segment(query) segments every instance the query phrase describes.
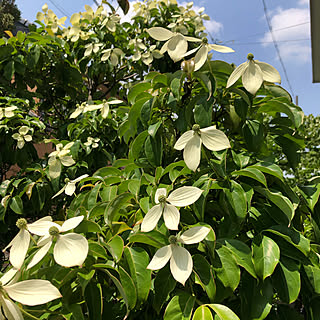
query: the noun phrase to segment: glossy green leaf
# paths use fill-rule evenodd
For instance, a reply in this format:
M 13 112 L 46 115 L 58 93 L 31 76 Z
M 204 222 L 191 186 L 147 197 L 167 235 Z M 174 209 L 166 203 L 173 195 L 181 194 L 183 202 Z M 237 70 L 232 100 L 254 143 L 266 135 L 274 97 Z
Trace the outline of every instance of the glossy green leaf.
M 213 317 L 211 312 L 209 308 L 205 305 L 200 305 L 195 311 L 192 320 L 213 320 Z
M 231 182 L 231 186 L 230 190 L 225 188 L 225 192 L 227 199 L 235 213 L 238 218 L 242 220 L 246 217 L 247 213 L 247 199 L 246 194 L 241 185 L 235 181 L 233 179 Z
M 195 283 L 199 284 L 206 293 L 210 301 L 214 301 L 216 290 L 216 288 L 214 280 L 214 276 L 212 267 L 208 262 L 202 255 L 197 254 L 192 257 L 193 259 L 193 271 L 195 275 Z
M 150 89 L 151 89 L 151 84 L 148 82 L 141 82 L 133 86 L 130 90 L 128 94 L 128 99 L 129 103 L 133 104 L 135 101 L 138 95 Z
M 281 300 L 289 304 L 295 301 L 298 297 L 300 290 L 301 285 L 300 274 L 300 268 L 298 263 L 293 260 L 289 258 L 282 257 L 272 277 L 272 282 Z
M 191 295 L 187 292 L 183 291 L 181 291 L 174 296 L 173 296 L 166 308 L 164 315 L 163 320 L 187 320 L 191 318 L 191 314 L 196 298 L 195 296 Z
M 312 287 L 315 293 L 320 294 L 320 268 L 316 266 L 310 265 L 304 265 L 303 267 L 308 280 Z
M 257 275 L 263 280 L 269 276 L 273 273 L 279 261 L 280 255 L 280 250 L 277 244 L 272 239 L 265 236 L 258 236 L 254 238 L 252 245 L 253 262 L 255 269 Z
M 127 272 L 123 267 L 119 266 L 118 270 L 120 278 L 120 281 L 127 298 L 128 304 L 128 309 L 130 310 L 134 308 L 136 304 L 137 300 L 137 294 L 135 285 L 133 280 Z
M 244 138 L 249 151 L 253 151 L 255 152 L 259 151 L 261 147 L 264 140 L 264 126 L 259 121 L 255 120 L 246 120 L 246 121 L 242 128 Z
M 123 239 L 119 236 L 117 235 L 110 239 L 106 245 L 106 247 L 110 253 L 117 262 L 121 259 L 124 248 L 124 244 Z
M 231 309 L 224 305 L 220 304 L 207 304 L 207 306 L 211 308 L 222 320 L 240 320 L 239 318 Z
M 168 245 L 168 237 L 160 232 L 156 230 L 152 230 L 154 231 L 146 232 L 138 232 L 129 236 L 129 243 L 133 243 L 137 242 L 147 244 L 153 246 L 157 248 L 160 248 L 166 245 Z
M 85 289 L 85 298 L 88 309 L 88 311 L 89 315 L 88 320 L 101 320 L 102 318 L 103 302 L 103 298 L 101 284 L 94 281 L 90 281 L 87 285 Z
M 149 257 L 147 253 L 143 248 L 137 247 L 125 247 L 124 254 L 129 267 L 130 273 L 136 287 L 137 291 L 137 301 L 141 303 L 147 300 L 150 288 L 151 288 L 151 270 L 147 269 L 149 262 Z
M 11 199 L 10 203 L 10 207 L 15 213 L 19 214 L 23 214 L 23 203 L 20 197 L 19 196 L 15 196 Z
M 263 173 L 259 170 L 255 168 L 251 168 L 250 167 L 246 168 L 232 172 L 232 175 L 235 176 L 243 176 L 251 178 L 259 182 L 265 186 L 267 187 L 267 184 L 266 179 Z
M 266 173 L 273 176 L 279 178 L 277 179 L 283 180 L 283 173 L 280 167 L 277 165 L 273 163 L 267 162 L 260 162 L 246 168 L 255 168 L 259 170 L 264 173 Z

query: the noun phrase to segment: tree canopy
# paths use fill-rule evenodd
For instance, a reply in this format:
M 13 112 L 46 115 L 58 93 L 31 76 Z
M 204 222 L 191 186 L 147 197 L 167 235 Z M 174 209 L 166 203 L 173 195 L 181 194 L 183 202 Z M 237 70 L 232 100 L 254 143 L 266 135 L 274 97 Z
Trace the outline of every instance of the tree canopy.
M 318 178 L 299 180 L 299 184 L 288 181 L 289 173 L 296 174 L 301 162 L 300 153 L 308 147 L 303 111 L 280 84 L 280 74 L 274 67 L 249 53 L 238 67 L 215 58 L 215 51 L 229 54 L 233 49 L 208 41 L 203 21 L 209 19 L 202 9 L 194 11 L 192 2 L 180 7 L 175 0 L 148 0 L 134 4 L 135 13 L 130 23 L 121 21 L 122 13 L 106 1 L 95 10 L 86 4 L 84 12 L 72 14 L 69 26 L 45 4 L 29 34 L 18 32 L 15 37 L 0 39 L 0 166 L 2 182 L 0 186 L 0 240 L 6 252 L 3 262 L 4 273 L 0 295 L 1 313 L 9 319 L 159 319 L 284 320 L 301 319 L 316 320 L 319 314 L 320 286 L 319 243 L 320 214 Z M 128 1 L 119 1 L 122 11 L 128 12 Z M 44 156 L 36 151 L 45 144 L 49 150 Z M 16 166 L 17 174 L 11 175 L 11 166 Z

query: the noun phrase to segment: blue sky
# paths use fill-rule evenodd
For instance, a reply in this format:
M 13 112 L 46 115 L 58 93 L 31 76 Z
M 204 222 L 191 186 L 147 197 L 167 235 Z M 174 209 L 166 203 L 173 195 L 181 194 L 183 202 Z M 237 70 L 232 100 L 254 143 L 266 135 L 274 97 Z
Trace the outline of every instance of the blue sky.
M 320 104 L 319 100 L 320 84 L 312 84 L 312 77 L 310 27 L 309 0 L 265 0 L 269 18 L 280 53 L 289 81 L 286 80 L 285 72 L 280 62 L 279 57 L 273 43 L 265 16 L 263 0 L 193 0 L 195 9 L 204 7 L 206 12 L 212 19 L 207 23 L 207 27 L 213 39 L 219 43 L 232 47 L 236 53 L 228 54 L 221 54 L 214 52 L 213 59 L 219 59 L 234 63 L 238 65 L 245 61 L 248 53 L 254 53 L 255 59 L 272 64 L 280 72 L 282 79 L 282 86 L 295 96 L 298 96 L 299 104 L 307 115 L 311 113 L 315 115 L 320 115 Z M 84 4 L 94 5 L 93 1 L 85 0 L 48 0 L 46 4 L 60 17 L 65 15 L 69 17 L 75 12 L 84 11 Z M 23 18 L 33 21 L 37 13 L 46 1 L 42 0 L 28 0 L 15 0 L 22 13 Z

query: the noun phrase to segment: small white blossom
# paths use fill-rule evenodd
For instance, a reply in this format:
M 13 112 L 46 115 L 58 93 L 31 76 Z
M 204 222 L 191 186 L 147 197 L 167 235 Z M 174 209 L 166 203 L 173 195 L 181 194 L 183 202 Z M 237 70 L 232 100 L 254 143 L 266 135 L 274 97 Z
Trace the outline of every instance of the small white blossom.
M 25 142 L 29 142 L 32 141 L 32 135 L 26 133 L 30 132 L 28 131 L 31 130 L 30 128 L 26 126 L 22 126 L 18 131 L 18 133 L 14 133 L 12 136 L 13 139 L 17 140 L 17 147 L 20 149 L 24 148 Z
M 4 117 L 6 118 L 10 118 L 14 116 L 14 112 L 13 111 L 19 108 L 15 107 L 17 106 L 12 106 L 10 107 L 1 107 L 0 110 L 0 120 Z
M 157 270 L 163 268 L 167 263 L 170 259 L 170 268 L 172 275 L 176 281 L 184 285 L 186 281 L 191 274 L 193 267 L 193 263 L 192 258 L 189 252 L 184 248 L 178 245 L 179 243 L 186 244 L 193 244 L 201 242 L 208 234 L 211 230 L 207 227 L 201 226 L 196 226 L 198 227 L 193 227 L 184 232 L 181 236 L 170 236 L 169 240 L 170 244 L 157 250 L 157 251 L 151 261 L 147 267 L 147 269 L 153 270 Z
M 85 260 L 87 256 L 89 247 L 87 239 L 83 236 L 75 233 L 61 234 L 77 227 L 82 221 L 84 217 L 82 216 L 78 216 L 67 220 L 60 226 L 59 224 L 52 222 L 50 228 L 47 229 L 47 233 L 39 241 L 37 245 L 41 247 L 38 251 L 33 257 L 28 266 L 27 269 L 30 269 L 43 259 L 55 241 L 52 240 L 56 239 L 53 251 L 54 260 L 60 265 L 66 267 L 81 266 Z
M 178 225 L 180 221 L 180 215 L 179 211 L 175 206 L 182 207 L 187 206 L 193 203 L 198 200 L 201 195 L 203 191 L 196 187 L 188 186 L 184 186 L 170 193 L 167 198 L 167 192 L 165 188 L 160 188 L 156 190 L 155 199 L 156 205 L 151 208 L 146 215 L 143 220 L 141 226 L 141 231 L 146 232 L 153 230 L 156 226 L 162 214 L 165 224 L 168 229 L 174 230 L 178 230 Z
M 227 82 L 226 88 L 228 88 L 234 84 L 241 76 L 243 85 L 247 91 L 254 95 L 262 85 L 263 81 L 281 83 L 281 78 L 279 73 L 274 67 L 269 64 L 257 60 L 253 60 L 254 57 L 253 54 L 248 54 L 248 60 L 237 67 L 231 74 Z
M 52 198 L 52 199 L 56 197 L 62 193 L 65 192 L 65 194 L 71 196 L 75 192 L 76 188 L 76 183 L 79 182 L 85 178 L 86 178 L 90 175 L 87 174 L 85 174 L 73 180 L 69 180 L 64 187 L 55 194 Z
M 182 135 L 177 141 L 174 146 L 175 150 L 180 150 L 184 149 L 183 157 L 186 164 L 189 169 L 195 171 L 199 165 L 200 161 L 201 153 L 201 148 L 202 142 L 210 151 L 219 151 L 230 147 L 230 143 L 226 135 L 221 131 L 217 129 L 213 126 L 202 129 L 200 129 L 199 125 L 195 124 L 192 129 L 182 134 Z

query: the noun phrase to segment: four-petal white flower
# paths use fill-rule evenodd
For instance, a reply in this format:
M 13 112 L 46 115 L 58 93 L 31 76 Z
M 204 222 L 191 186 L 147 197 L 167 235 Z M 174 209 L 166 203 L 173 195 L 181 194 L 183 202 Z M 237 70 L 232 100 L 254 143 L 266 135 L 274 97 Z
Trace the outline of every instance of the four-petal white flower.
M 192 129 L 182 134 L 182 135 L 177 141 L 174 146 L 175 150 L 180 150 L 184 149 L 183 157 L 186 164 L 189 169 L 195 171 L 199 165 L 200 161 L 201 153 L 201 144 L 203 143 L 209 150 L 214 151 L 219 151 L 230 147 L 230 143 L 226 135 L 221 131 L 217 129 L 213 126 L 202 129 L 201 130 L 199 125 L 195 124 Z
M 253 60 L 254 57 L 252 53 L 247 55 L 248 61 L 241 64 L 232 72 L 227 82 L 226 88 L 228 88 L 234 84 L 242 76 L 242 82 L 245 89 L 249 92 L 254 95 L 262 85 L 263 81 L 281 83 L 281 78 L 279 73 L 274 67 L 269 64 L 257 60 Z
M 47 234 L 39 240 L 38 245 L 41 247 L 31 260 L 29 265 L 28 265 L 27 269 L 31 268 L 41 261 L 47 253 L 52 245 L 54 241 L 52 240 L 56 239 L 53 252 L 54 260 L 60 265 L 66 267 L 81 266 L 85 260 L 87 256 L 88 252 L 88 243 L 87 239 L 83 236 L 79 234 L 73 233 L 69 233 L 61 236 L 61 233 L 71 230 L 78 226 L 83 220 L 84 216 L 77 216 L 79 217 L 74 217 L 67 220 L 60 226 L 59 224 L 52 222 L 50 227 L 47 231 Z
M 15 283 L 11 280 L 16 274 L 18 270 L 14 268 L 12 268 L 0 278 L 0 319 L 17 320 L 23 320 L 24 318 L 19 308 L 11 299 L 28 306 L 33 306 L 43 304 L 58 298 L 62 297 L 58 289 L 49 282 L 50 281 L 37 279 L 31 280 L 27 280 Z M 7 298 L 9 297 L 12 299 Z
M 179 211 L 176 206 L 180 207 L 187 206 L 193 203 L 198 200 L 201 195 L 203 191 L 197 187 L 187 186 L 179 188 L 170 193 L 167 198 L 167 190 L 164 188 L 160 188 L 156 190 L 155 199 L 156 205 L 151 208 L 147 213 L 142 222 L 141 227 L 141 231 L 146 232 L 153 230 L 156 226 L 162 214 L 165 224 L 167 228 L 173 230 L 177 230 L 179 223 L 180 219 L 180 215 Z
M 8 245 L 2 250 L 4 251 L 11 247 L 10 252 L 9 261 L 16 269 L 20 269 L 23 263 L 27 253 L 29 247 L 30 241 L 30 237 L 31 239 L 30 233 L 40 236 L 44 236 L 45 235 L 52 222 L 52 218 L 50 216 L 46 216 L 32 223 L 28 224 L 24 218 L 18 219 L 16 225 L 20 230 L 18 233 Z
M 13 139 L 17 140 L 17 147 L 20 149 L 24 148 L 25 142 L 29 142 L 32 141 L 32 135 L 26 133 L 30 132 L 28 131 L 31 130 L 30 128 L 26 126 L 22 126 L 18 131 L 18 133 L 14 133 L 12 136 Z
M 170 31 L 170 30 L 160 27 L 153 27 L 146 30 L 151 37 L 158 41 L 166 41 L 160 50 L 160 53 L 163 54 L 167 52 L 173 61 L 176 62 L 182 59 L 187 51 L 188 47 L 188 41 L 195 42 L 201 42 L 201 39 L 199 39 L 192 37 L 185 36 L 180 33 Z
M 3 117 L 8 118 L 10 118 L 14 116 L 16 114 L 13 111 L 19 108 L 15 107 L 17 106 L 13 106 L 9 107 L 0 107 L 0 121 Z
M 157 250 L 157 251 L 151 261 L 147 267 L 147 269 L 154 270 L 160 269 L 166 265 L 170 259 L 170 268 L 172 275 L 176 281 L 184 285 L 186 281 L 189 277 L 192 271 L 193 267 L 193 263 L 192 258 L 189 252 L 184 248 L 178 245 L 179 242 L 183 244 L 193 244 L 201 242 L 208 234 L 211 230 L 207 227 L 201 226 L 196 226 L 198 227 L 193 227 L 184 232 L 181 236 L 170 236 L 169 240 L 170 244 Z
M 52 199 L 56 197 L 62 193 L 65 192 L 65 194 L 71 196 L 75 192 L 76 188 L 76 183 L 81 181 L 89 176 L 88 174 L 85 174 L 73 180 L 71 180 L 67 181 L 66 185 L 53 196 Z

